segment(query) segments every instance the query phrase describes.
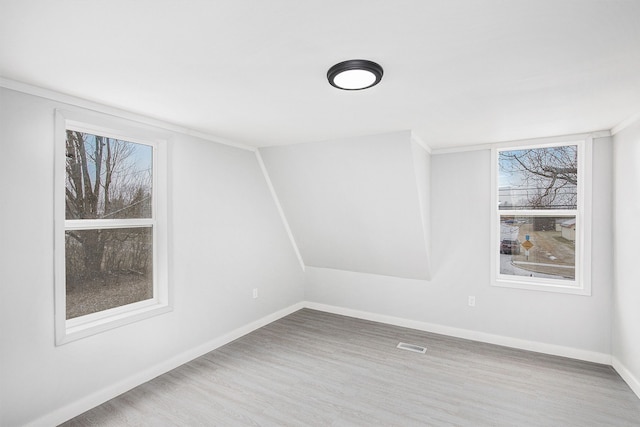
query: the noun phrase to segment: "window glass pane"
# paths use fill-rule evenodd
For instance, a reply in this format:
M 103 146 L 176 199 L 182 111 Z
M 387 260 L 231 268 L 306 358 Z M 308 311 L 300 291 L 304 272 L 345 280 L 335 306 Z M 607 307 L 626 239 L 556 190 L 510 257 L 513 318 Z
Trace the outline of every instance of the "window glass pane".
M 153 236 L 151 227 L 134 228 L 105 229 L 87 230 L 68 230 L 65 234 L 66 288 L 66 318 L 68 319 L 152 298 L 153 294 L 152 260 Z
M 566 146 L 499 151 L 499 188 L 498 199 L 499 209 L 577 209 L 577 146 L 573 145 Z
M 67 129 L 66 134 L 66 219 L 98 219 L 151 218 L 152 172 L 153 148 L 150 146 Z
M 500 218 L 500 274 L 508 275 L 545 278 L 571 280 L 575 280 L 575 258 L 576 216 L 555 217 L 543 216 L 502 216 Z

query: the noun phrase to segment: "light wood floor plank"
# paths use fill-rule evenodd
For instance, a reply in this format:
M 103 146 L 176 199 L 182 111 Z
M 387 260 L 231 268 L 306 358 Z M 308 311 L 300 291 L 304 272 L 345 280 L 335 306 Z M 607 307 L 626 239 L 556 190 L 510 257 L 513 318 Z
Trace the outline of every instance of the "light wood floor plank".
M 614 370 L 608 366 L 486 344 L 304 309 L 273 323 L 142 385 L 67 422 L 64 426 L 422 426 L 640 426 L 640 401 Z M 427 346 L 427 354 L 422 354 L 396 349 L 398 342 Z

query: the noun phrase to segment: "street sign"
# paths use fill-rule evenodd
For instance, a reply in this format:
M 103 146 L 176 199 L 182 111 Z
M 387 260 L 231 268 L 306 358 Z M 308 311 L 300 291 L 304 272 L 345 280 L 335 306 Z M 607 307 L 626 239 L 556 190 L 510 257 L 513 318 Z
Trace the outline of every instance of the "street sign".
M 532 244 L 530 240 L 526 240 L 520 245 L 523 246 L 527 251 L 529 250 L 534 246 L 533 243 Z

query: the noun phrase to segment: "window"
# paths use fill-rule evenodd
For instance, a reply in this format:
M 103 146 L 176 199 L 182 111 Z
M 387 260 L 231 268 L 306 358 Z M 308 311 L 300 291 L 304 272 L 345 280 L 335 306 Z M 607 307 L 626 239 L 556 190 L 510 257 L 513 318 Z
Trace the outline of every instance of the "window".
M 590 141 L 581 141 L 498 147 L 493 149 L 493 195 L 492 282 L 498 286 L 590 295 L 590 272 L 588 267 L 590 236 L 590 222 L 587 196 L 590 183 Z
M 56 343 L 61 344 L 169 310 L 166 265 L 165 182 L 164 157 L 164 142 L 157 140 L 140 138 L 146 134 L 142 128 L 128 133 L 132 126 L 123 124 L 120 131 L 73 119 L 74 113 L 57 111 L 56 134 L 56 297 Z

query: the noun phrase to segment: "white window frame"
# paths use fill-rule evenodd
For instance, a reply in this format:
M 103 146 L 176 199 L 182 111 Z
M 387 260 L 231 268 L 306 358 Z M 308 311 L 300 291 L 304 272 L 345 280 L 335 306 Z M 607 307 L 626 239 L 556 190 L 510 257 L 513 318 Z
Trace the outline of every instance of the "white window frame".
M 592 156 L 592 137 L 588 136 L 580 138 L 558 138 L 510 143 L 497 144 L 492 147 L 492 171 L 491 258 L 491 282 L 492 286 L 590 296 L 591 294 L 591 237 L 592 225 L 591 220 Z M 499 197 L 499 166 L 498 159 L 500 151 L 577 145 L 578 164 L 577 209 L 539 210 L 500 210 L 498 205 Z M 500 217 L 505 215 L 542 216 L 576 216 L 575 267 L 575 280 L 551 279 L 500 274 Z
M 166 140 L 160 138 L 149 128 L 126 120 L 96 113 L 62 110 L 55 110 L 55 174 L 54 178 L 55 214 L 55 250 L 54 269 L 55 331 L 56 345 L 60 345 L 108 330 L 155 316 L 172 310 L 171 290 L 168 279 L 167 242 L 167 169 Z M 93 219 L 67 220 L 65 216 L 66 151 L 65 146 L 67 128 L 70 129 L 146 145 L 153 148 L 152 195 L 152 217 L 148 219 Z M 153 239 L 153 298 L 66 320 L 66 307 L 65 231 L 70 230 L 145 227 L 152 227 Z

